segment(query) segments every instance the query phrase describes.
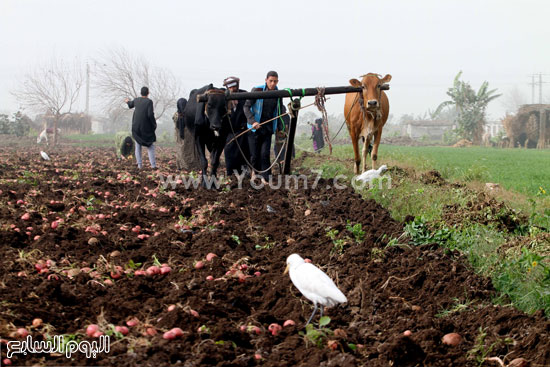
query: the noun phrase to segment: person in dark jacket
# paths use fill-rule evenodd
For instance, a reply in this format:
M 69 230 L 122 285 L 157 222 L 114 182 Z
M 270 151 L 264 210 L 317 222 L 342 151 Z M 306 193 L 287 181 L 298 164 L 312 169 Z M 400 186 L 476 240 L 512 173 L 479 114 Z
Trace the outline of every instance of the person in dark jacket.
M 179 98 L 177 102 L 177 110 L 173 116 L 173 120 L 175 125 L 176 149 L 176 165 L 178 170 L 183 170 L 188 168 L 186 162 L 186 148 L 188 148 L 185 143 L 186 141 L 186 134 L 188 143 L 191 137 L 194 145 L 194 136 L 189 136 L 191 135 L 189 132 L 185 133 L 185 123 L 184 114 L 185 108 L 187 104 L 187 99 L 183 98 Z
M 131 157 L 134 153 L 135 149 L 135 145 L 133 139 L 127 132 L 121 131 L 116 133 L 115 138 L 115 148 L 118 159 L 127 159 Z
M 153 169 L 156 169 L 156 163 L 154 142 L 156 141 L 156 137 L 155 132 L 157 125 L 154 114 L 153 103 L 148 97 L 149 93 L 149 89 L 145 86 L 141 88 L 141 97 L 132 100 L 126 99 L 125 101 L 130 109 L 135 108 L 132 121 L 132 135 L 135 142 L 135 154 L 138 167 L 140 170 L 142 167 L 142 159 L 141 154 L 142 146 L 147 147 L 149 160 Z
M 271 175 L 271 171 L 269 168 L 271 165 L 270 157 L 272 137 L 275 132 L 282 129 L 282 118 L 278 118 L 269 123 L 264 124 L 260 126 L 260 124 L 286 112 L 286 109 L 282 102 L 282 99 L 268 99 L 246 100 L 244 107 L 244 112 L 248 121 L 247 127 L 253 129 L 247 134 L 251 158 L 251 163 L 256 171 L 259 171 L 263 179 L 267 181 Z M 252 92 L 272 90 L 277 90 L 278 78 L 278 73 L 274 71 L 269 71 L 266 76 L 265 83 L 252 89 Z
M 312 136 L 314 152 L 319 154 L 324 147 L 324 145 L 323 126 L 322 127 L 323 120 L 319 117 L 318 120 L 317 118 L 312 126 Z
M 248 144 L 248 138 L 245 134 L 237 138 L 233 141 L 229 143 L 233 138 L 247 129 L 247 119 L 244 113 L 244 108 L 245 100 L 234 101 L 229 101 L 228 109 L 230 107 L 230 122 L 231 124 L 227 138 L 227 144 L 224 149 L 224 153 L 226 166 L 226 171 L 228 176 L 234 173 L 240 174 L 246 170 L 247 165 L 246 161 L 250 161 L 250 156 Z M 228 89 L 230 93 L 243 92 L 247 91 L 239 89 L 240 79 L 232 76 L 225 79 L 223 85 Z

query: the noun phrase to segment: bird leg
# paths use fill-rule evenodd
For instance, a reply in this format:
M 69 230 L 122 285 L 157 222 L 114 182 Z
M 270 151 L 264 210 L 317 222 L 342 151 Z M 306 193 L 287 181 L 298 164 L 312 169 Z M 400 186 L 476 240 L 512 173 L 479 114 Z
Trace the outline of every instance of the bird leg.
M 305 325 L 306 327 L 309 324 L 317 310 L 317 305 L 318 304 L 314 303 L 314 308 L 313 312 L 308 320 Z
M 324 317 L 323 316 L 324 305 L 323 307 L 323 305 L 320 305 L 320 318 Z

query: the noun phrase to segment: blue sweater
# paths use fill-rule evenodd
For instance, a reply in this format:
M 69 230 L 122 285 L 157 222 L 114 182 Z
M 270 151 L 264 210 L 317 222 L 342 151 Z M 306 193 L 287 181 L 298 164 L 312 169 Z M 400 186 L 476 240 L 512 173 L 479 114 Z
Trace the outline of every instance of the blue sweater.
M 250 111 L 254 114 L 254 118 L 256 122 L 260 122 L 262 114 L 263 103 L 263 99 L 257 99 L 254 104 L 250 107 Z M 281 110 L 280 105 L 280 101 L 278 101 L 273 117 L 279 116 Z M 256 90 L 260 90 L 264 91 L 267 90 L 267 85 L 263 84 L 254 88 Z M 277 132 L 277 125 L 278 119 L 273 120 L 273 132 Z M 249 129 L 253 126 L 247 122 L 247 126 Z M 274 90 L 279 90 L 276 86 Z M 257 129 L 252 129 L 253 133 Z

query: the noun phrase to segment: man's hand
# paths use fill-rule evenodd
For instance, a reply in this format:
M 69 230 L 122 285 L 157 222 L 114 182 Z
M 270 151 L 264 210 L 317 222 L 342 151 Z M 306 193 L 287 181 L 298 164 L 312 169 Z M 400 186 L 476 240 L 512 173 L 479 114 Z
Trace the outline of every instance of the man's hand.
M 127 103 L 129 102 L 129 98 L 125 98 L 124 102 Z
M 252 125 L 253 129 L 257 129 L 256 130 L 260 128 L 260 124 L 258 122 L 254 122 Z

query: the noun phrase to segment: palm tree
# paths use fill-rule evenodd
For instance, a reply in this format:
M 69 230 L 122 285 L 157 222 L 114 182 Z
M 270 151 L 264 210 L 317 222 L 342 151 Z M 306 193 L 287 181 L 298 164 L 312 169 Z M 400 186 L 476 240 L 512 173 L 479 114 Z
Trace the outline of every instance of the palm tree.
M 485 113 L 488 103 L 502 95 L 500 94 L 495 94 L 496 90 L 488 90 L 488 82 L 484 81 L 476 94 L 470 84 L 460 80 L 462 70 L 456 76 L 454 80 L 453 87 L 448 89 L 447 94 L 452 100 L 442 102 L 433 114 L 438 115 L 444 107 L 454 105 L 457 112 L 457 133 L 463 138 L 473 141 L 474 144 L 480 144 L 483 131 L 483 126 L 485 122 Z

